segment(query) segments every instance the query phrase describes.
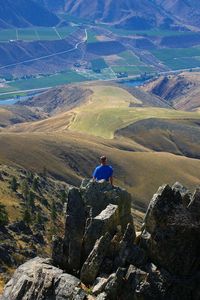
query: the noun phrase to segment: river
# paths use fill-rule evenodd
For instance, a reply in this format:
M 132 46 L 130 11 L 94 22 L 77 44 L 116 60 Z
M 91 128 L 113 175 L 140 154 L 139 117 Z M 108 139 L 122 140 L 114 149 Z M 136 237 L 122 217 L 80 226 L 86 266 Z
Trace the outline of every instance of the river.
M 120 84 L 128 87 L 134 87 L 141 86 L 145 83 L 149 81 L 149 79 L 140 79 L 138 80 L 134 79 L 136 80 L 132 79 L 126 79 L 128 80 L 123 80 L 119 82 Z
M 0 106 L 14 105 L 15 104 L 20 101 L 24 101 L 31 97 L 36 96 L 40 94 L 41 94 L 41 92 L 37 93 L 39 92 L 32 94 L 31 94 L 24 96 L 20 96 L 7 99 L 3 100 L 0 100 Z
M 37 96 L 37 95 L 41 94 L 41 92 L 37 93 L 31 94 L 25 96 L 21 96 L 15 97 L 8 99 L 4 100 L 0 100 L 0 106 L 14 105 L 15 104 L 19 101 L 24 101 L 33 96 Z M 132 79 L 128 79 L 126 80 L 117 81 L 122 85 L 129 87 L 134 87 L 141 86 L 150 79 L 138 79 L 140 80 Z

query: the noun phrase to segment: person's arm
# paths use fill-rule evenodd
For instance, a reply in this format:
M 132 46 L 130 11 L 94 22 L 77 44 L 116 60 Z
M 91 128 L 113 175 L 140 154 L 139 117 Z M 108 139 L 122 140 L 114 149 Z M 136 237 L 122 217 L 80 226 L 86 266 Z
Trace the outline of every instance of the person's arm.
M 113 187 L 113 176 L 112 176 L 108 179 L 110 180 L 110 183 Z
M 92 177 L 93 175 L 93 181 L 96 181 L 97 167 L 94 171 Z
M 113 185 L 113 169 L 110 165 L 110 175 L 109 180 L 111 185 Z

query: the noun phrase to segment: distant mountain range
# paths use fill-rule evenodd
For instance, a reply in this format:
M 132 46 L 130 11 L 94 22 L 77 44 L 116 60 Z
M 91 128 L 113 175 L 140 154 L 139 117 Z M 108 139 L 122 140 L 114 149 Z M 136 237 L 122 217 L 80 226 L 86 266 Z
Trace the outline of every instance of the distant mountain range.
M 59 21 L 58 17 L 53 13 L 46 9 L 46 8 L 31 0 L 8 0 L 4 1 L 1 1 L 0 10 L 0 28 L 19 27 L 28 27 L 32 25 L 37 26 L 52 26 L 56 25 Z
M 200 23 L 199 15 L 200 13 L 200 3 L 195 0 L 139 0 L 135 1 L 129 0 L 92 0 L 94 1 L 86 0 L 60 0 L 56 1 L 52 0 L 35 0 L 53 12 L 65 12 L 74 16 L 107 23 L 113 22 L 118 26 L 127 29 L 144 29 L 154 27 L 160 27 L 166 29 L 175 25 L 180 26 L 191 25 L 199 27 Z
M 129 0 L 92 0 L 36 0 L 7 0 L 2 3 L 0 9 L 0 28 L 14 27 L 26 27 L 31 25 L 40 26 L 53 26 L 57 24 L 60 19 L 55 15 L 58 13 L 66 13 L 76 17 L 83 18 L 98 22 L 111 23 L 120 28 L 142 30 L 157 27 L 165 29 L 189 26 L 190 25 L 198 27 L 200 26 L 200 2 L 193 0 L 139 0 L 135 1 Z
M 155 1 L 160 7 L 162 9 L 169 13 L 178 21 L 183 22 L 187 24 L 199 27 L 200 25 L 200 17 L 199 19 L 200 13 L 200 2 L 197 0 L 155 0 Z

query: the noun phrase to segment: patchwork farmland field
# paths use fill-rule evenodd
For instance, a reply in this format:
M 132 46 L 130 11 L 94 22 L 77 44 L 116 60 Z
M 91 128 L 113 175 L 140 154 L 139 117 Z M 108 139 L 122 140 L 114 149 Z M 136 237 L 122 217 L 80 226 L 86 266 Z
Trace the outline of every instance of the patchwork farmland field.
M 115 73 L 119 73 L 126 72 L 129 76 L 138 75 L 142 73 L 146 73 L 155 71 L 150 67 L 146 66 L 113 66 L 112 68 Z
M 97 69 L 101 70 L 107 68 L 108 68 L 108 66 L 105 61 L 106 60 L 99 58 L 101 59 L 96 59 L 91 61 L 93 71 L 94 70 L 99 70 Z
M 151 51 L 153 55 L 161 61 L 161 62 L 169 67 L 174 70 L 179 69 L 191 68 L 200 67 L 200 47 L 194 47 L 190 48 L 176 48 L 172 49 L 166 48 L 165 49 L 153 50 Z
M 119 57 L 121 57 L 125 61 L 127 65 L 139 65 L 143 64 L 139 59 L 133 52 L 129 51 L 125 51 L 121 53 L 120 52 Z
M 0 30 L 0 41 L 2 42 L 6 42 L 18 40 L 28 41 L 47 40 L 54 40 L 63 39 L 67 37 L 70 34 L 77 30 L 77 27 L 73 27 L 70 26 L 66 27 L 56 28 L 52 27 L 48 28 L 42 27 L 36 27 L 21 29 L 12 29 Z
M 0 98 L 2 95 L 4 99 L 5 98 L 9 97 L 9 93 L 11 92 L 23 90 L 27 90 L 44 88 L 49 87 L 54 87 L 58 85 L 66 84 L 76 82 L 81 82 L 86 80 L 87 79 L 83 76 L 82 76 L 75 72 L 69 70 L 65 72 L 48 76 L 41 77 L 35 78 L 18 80 L 11 82 L 10 82 L 8 86 L 4 88 L 0 88 Z M 7 93 L 8 93 L 7 97 L 6 97 L 2 94 Z
M 156 28 L 153 28 L 149 30 L 131 30 L 121 29 L 110 26 L 109 25 L 109 30 L 110 30 L 114 33 L 120 36 L 139 35 L 148 36 L 153 37 L 151 36 L 161 37 L 176 36 L 187 35 L 191 35 L 194 33 L 190 31 L 168 30 L 164 30 Z M 108 28 L 108 26 L 104 24 L 99 24 L 99 26 L 106 28 Z

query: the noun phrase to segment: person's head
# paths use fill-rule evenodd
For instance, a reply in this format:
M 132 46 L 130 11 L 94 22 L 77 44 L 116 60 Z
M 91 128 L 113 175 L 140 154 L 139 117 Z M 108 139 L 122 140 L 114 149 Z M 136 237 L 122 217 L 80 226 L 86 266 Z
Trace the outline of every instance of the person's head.
M 101 156 L 100 158 L 100 162 L 102 165 L 106 165 L 107 161 L 107 160 L 106 156 Z

